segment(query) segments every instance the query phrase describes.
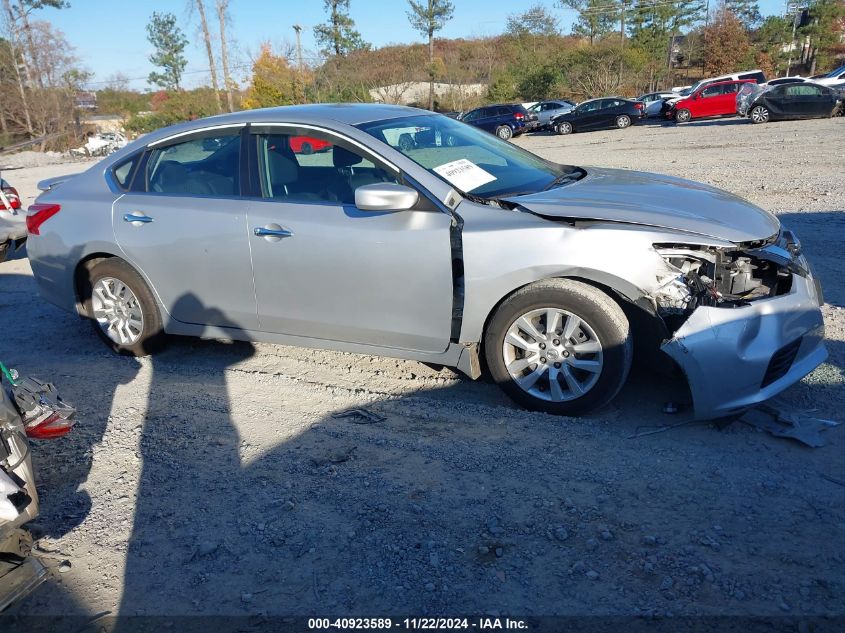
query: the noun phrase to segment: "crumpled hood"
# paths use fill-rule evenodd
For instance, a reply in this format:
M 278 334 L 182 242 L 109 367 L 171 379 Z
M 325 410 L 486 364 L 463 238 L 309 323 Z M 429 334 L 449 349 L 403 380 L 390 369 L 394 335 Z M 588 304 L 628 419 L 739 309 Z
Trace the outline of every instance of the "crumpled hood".
M 780 224 L 776 217 L 760 208 L 728 192 L 699 183 L 669 176 L 635 171 L 599 168 L 586 168 L 587 175 L 578 181 L 538 193 L 507 198 L 508 202 L 515 203 L 538 215 L 553 217 L 600 220 L 643 225 L 694 233 L 736 243 L 754 241 L 769 238 L 779 232 Z

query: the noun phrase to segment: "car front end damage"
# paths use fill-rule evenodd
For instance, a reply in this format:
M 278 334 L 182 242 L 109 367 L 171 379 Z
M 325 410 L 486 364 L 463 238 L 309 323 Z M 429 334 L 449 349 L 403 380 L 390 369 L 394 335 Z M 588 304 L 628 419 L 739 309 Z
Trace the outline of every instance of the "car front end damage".
M 695 416 L 702 420 L 732 415 L 773 396 L 803 378 L 826 359 L 827 353 L 823 342 L 824 326 L 820 307 L 823 303 L 821 287 L 801 252 L 801 245 L 791 232 L 785 230 L 767 240 L 728 247 L 711 247 L 664 243 L 653 245 L 666 264 L 666 273 L 659 276 L 659 287 L 650 293 L 656 313 L 665 324 L 668 335 L 659 348 L 671 357 L 686 375 L 692 395 Z

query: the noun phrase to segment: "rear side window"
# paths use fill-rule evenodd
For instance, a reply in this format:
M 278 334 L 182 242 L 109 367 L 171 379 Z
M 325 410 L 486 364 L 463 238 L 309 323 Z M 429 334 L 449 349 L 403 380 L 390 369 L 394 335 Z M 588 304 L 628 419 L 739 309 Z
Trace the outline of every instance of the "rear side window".
M 507 116 L 511 114 L 512 114 L 512 112 L 511 108 L 505 107 L 498 107 L 495 114 L 497 116 Z
M 225 134 L 196 138 L 153 150 L 148 159 L 146 169 L 146 188 L 148 192 L 183 195 L 220 196 L 239 196 L 240 132 L 229 132 Z
M 140 154 L 135 155 L 112 169 L 112 175 L 114 180 L 121 189 L 128 190 L 136 167 L 139 161 Z
M 822 91 L 816 86 L 804 84 L 799 84 L 795 85 L 790 85 L 786 86 L 786 94 L 789 96 L 818 96 L 822 94 Z

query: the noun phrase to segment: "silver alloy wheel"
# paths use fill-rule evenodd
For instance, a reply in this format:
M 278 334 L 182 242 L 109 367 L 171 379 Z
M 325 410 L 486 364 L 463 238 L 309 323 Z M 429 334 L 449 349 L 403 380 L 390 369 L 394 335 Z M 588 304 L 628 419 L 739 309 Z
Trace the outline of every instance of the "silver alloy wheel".
M 760 106 L 755 106 L 751 112 L 751 118 L 754 123 L 764 123 L 768 121 L 769 117 L 769 113 L 766 107 Z
M 616 121 L 618 128 L 622 129 L 626 128 L 631 125 L 631 118 L 626 115 L 620 115 Z
M 686 109 L 680 109 L 676 114 L 676 122 L 688 122 L 691 118 L 691 112 Z
M 563 134 L 570 134 L 572 131 L 572 124 L 568 122 L 563 122 L 558 125 L 558 133 Z
M 600 377 L 603 366 L 603 353 L 601 343 L 592 327 L 580 317 L 563 309 L 548 307 L 530 311 L 517 318 L 507 330 L 502 349 L 505 366 L 513 381 L 523 390 L 536 398 L 553 402 L 571 401 L 581 397 L 594 387 Z
M 94 285 L 92 291 L 92 306 L 93 316 L 105 334 L 114 342 L 121 345 L 132 345 L 140 339 L 144 324 L 143 315 L 139 301 L 130 288 L 123 282 L 118 279 L 110 277 L 105 277 L 98 280 Z
M 507 140 L 513 136 L 513 132 L 509 126 L 503 125 L 498 128 L 497 133 L 500 139 Z

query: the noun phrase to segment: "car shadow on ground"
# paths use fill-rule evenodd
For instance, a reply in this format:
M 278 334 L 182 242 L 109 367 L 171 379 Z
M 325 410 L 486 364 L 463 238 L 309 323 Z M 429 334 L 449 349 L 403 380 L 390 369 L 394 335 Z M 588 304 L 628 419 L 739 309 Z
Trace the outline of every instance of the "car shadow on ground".
M 365 406 L 383 419 L 334 416 L 335 411 L 292 427 L 290 421 L 304 415 L 305 389 L 279 404 L 257 375 L 254 392 L 233 402 L 226 378 L 255 353 L 254 345 L 175 339 L 167 351 L 148 360 L 149 380 L 145 401 L 131 403 L 145 411 L 140 441 L 141 474 L 127 554 L 120 614 L 347 615 L 474 613 L 554 614 L 584 612 L 585 600 L 609 612 L 634 613 L 650 603 L 652 610 L 724 610 L 725 596 L 695 580 L 667 599 L 660 573 L 707 558 L 715 569 L 725 569 L 732 554 L 703 547 L 683 549 L 690 526 L 708 526 L 714 515 L 726 515 L 738 488 L 754 490 L 748 475 L 755 462 L 725 464 L 717 473 L 693 470 L 690 450 L 711 454 L 717 464 L 737 441 L 748 442 L 747 434 L 699 423 L 641 440 L 625 440 L 641 430 L 685 421 L 658 413 L 667 388 L 651 374 L 637 372 L 616 402 L 586 419 L 572 420 L 525 412 L 512 405 L 501 406 L 496 385 L 467 382 L 380 398 Z M 11 338 L 14 363 L 26 369 L 26 348 L 39 345 L 39 374 L 58 383 L 80 409 L 81 426 L 65 439 L 35 446 L 36 468 L 44 494 L 40 531 L 60 535 L 77 526 L 89 511 L 73 497 L 86 478 L 123 384 L 136 379 L 140 362 L 103 352 L 86 323 L 45 305 L 39 317 L 18 325 Z M 837 236 L 840 214 L 782 214 L 783 221 L 802 235 L 810 222 L 821 231 L 807 231 L 806 248 L 811 255 Z M 783 556 L 779 527 L 792 516 L 788 502 L 760 524 L 760 542 L 771 541 L 772 556 Z M 86 609 L 53 581 L 32 598 L 53 608 Z M 20 301 L 36 301 L 31 276 L 2 275 L 3 299 L 28 292 Z M 648 534 L 673 554 L 648 564 Z M 812 550 L 814 535 L 794 533 L 794 548 Z M 0 313 L 6 331 L 14 321 L 14 302 L 6 302 Z M 811 401 L 821 385 L 800 385 Z M 655 478 L 655 458 L 662 473 L 673 472 L 672 478 Z M 840 364 L 845 352 L 838 341 L 833 351 Z M 765 459 L 795 447 L 778 445 Z M 93 390 L 85 378 L 97 372 L 97 387 Z M 584 574 L 592 570 L 604 581 L 599 585 Z M 747 571 L 759 574 L 759 558 Z M 625 592 L 610 588 L 625 581 Z M 275 442 L 266 439 L 278 427 Z

